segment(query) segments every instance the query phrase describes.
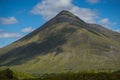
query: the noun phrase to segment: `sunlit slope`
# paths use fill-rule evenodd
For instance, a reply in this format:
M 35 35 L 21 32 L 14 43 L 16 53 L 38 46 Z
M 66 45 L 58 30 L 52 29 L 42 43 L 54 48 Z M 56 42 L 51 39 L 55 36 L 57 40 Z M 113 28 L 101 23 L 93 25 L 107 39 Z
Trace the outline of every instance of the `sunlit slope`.
M 78 71 L 97 70 L 101 69 L 110 70 L 119 70 L 120 68 L 120 33 L 115 32 L 105 28 L 99 25 L 86 23 L 71 13 L 67 11 L 62 11 L 52 19 L 45 24 L 41 27 L 26 36 L 19 40 L 1 49 L 0 50 L 0 65 L 1 67 L 6 66 L 8 66 L 18 70 L 31 72 L 36 73 L 45 73 L 49 72 L 50 73 L 55 72 L 59 72 L 74 71 L 74 72 Z

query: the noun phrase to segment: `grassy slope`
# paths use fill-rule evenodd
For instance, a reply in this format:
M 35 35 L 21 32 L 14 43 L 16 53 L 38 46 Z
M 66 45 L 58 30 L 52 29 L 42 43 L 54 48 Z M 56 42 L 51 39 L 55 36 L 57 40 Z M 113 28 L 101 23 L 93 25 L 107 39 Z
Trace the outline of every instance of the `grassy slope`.
M 120 62 L 119 64 L 120 58 L 120 44 L 119 40 L 120 38 L 117 34 L 117 38 L 114 34 L 116 33 L 109 30 L 101 28 L 97 28 L 97 26 L 89 25 L 89 26 L 85 23 L 81 21 L 77 18 L 72 18 L 76 16 L 73 16 L 69 15 L 70 17 L 65 16 L 67 15 L 63 15 L 53 19 L 47 23 L 42 27 L 36 30 L 18 41 L 14 42 L 14 43 L 9 45 L 2 49 L 0 49 L 0 56 L 3 55 L 0 61 L 0 65 L 5 65 L 12 66 L 10 67 L 19 71 L 35 73 L 45 73 L 60 72 L 73 71 L 75 72 L 80 71 L 97 70 L 101 69 L 114 70 L 119 70 L 120 68 Z
M 84 29 L 82 29 L 74 33 L 69 37 L 67 37 L 69 41 L 64 45 L 62 45 L 63 52 L 57 55 L 56 56 L 56 52 L 49 52 L 49 54 L 39 56 L 28 62 L 22 65 L 15 66 L 12 68 L 20 69 L 20 71 L 23 66 L 24 70 L 37 73 L 48 73 L 61 72 L 72 71 L 76 72 L 79 71 L 96 70 L 96 71 L 100 69 L 111 70 L 119 69 L 120 64 L 119 64 L 118 60 L 119 58 L 119 54 L 115 53 L 114 52 L 114 57 L 113 54 L 109 52 L 109 45 L 112 45 L 116 47 L 120 47 L 119 46 L 117 42 L 116 44 L 114 40 L 111 40 L 100 34 L 102 36 L 100 37 Z M 89 37 L 89 41 L 86 41 L 86 37 L 87 38 Z M 100 49 L 101 47 L 102 48 L 102 50 L 106 49 L 104 50 L 106 51 L 102 51 Z M 108 45 L 108 48 L 104 48 L 105 47 L 107 47 Z M 93 46 L 94 44 L 95 46 L 95 47 Z M 89 36 L 88 35 L 89 33 Z M 77 36 L 78 35 L 80 36 Z M 94 49 L 95 48 L 97 49 Z

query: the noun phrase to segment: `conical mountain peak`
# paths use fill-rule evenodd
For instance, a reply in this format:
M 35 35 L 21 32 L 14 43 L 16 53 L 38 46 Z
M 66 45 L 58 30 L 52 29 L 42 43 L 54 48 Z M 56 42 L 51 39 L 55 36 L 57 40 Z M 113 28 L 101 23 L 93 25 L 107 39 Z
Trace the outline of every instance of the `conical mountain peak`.
M 63 15 L 68 14 L 74 15 L 69 11 L 65 10 L 62 10 L 59 14 Z
M 75 17 L 75 15 L 70 12 L 66 10 L 62 10 L 57 16 L 64 16 L 62 15 L 70 17 Z
M 72 23 L 76 23 L 74 24 L 79 23 L 84 24 L 84 21 L 82 20 L 78 17 L 72 13 L 66 10 L 63 10 L 57 14 L 50 22 L 51 23 L 60 23 L 65 22 Z
M 43 73 L 41 74 L 47 73 L 51 73 L 70 72 L 91 71 L 93 70 L 98 71 L 98 69 L 103 70 L 101 69 L 106 69 L 103 71 L 108 71 L 109 69 L 114 70 L 120 70 L 120 38 L 119 33 L 117 34 L 114 32 L 110 30 L 97 25 L 87 23 L 82 20 L 70 12 L 65 10 L 63 10 L 53 18 L 37 29 L 19 40 L 1 49 L 0 50 L 0 68 L 9 67 L 17 70 L 29 72 L 34 73 Z

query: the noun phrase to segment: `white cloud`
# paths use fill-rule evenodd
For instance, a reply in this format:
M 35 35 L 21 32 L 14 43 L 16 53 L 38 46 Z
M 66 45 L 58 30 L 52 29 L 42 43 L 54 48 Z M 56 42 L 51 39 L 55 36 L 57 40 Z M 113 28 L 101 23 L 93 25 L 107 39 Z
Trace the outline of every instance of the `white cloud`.
M 100 20 L 100 23 L 104 24 L 109 23 L 109 22 L 108 18 L 103 18 L 105 19 Z
M 95 23 L 97 18 L 97 14 L 93 11 L 90 9 L 86 8 L 82 8 L 75 6 L 71 9 L 71 13 L 72 12 L 77 16 L 84 20 L 85 21 L 89 23 Z
M 16 18 L 14 17 L 9 17 L 7 18 L 0 18 L 0 24 L 14 24 L 18 22 Z
M 32 32 L 34 29 L 31 27 L 27 27 L 23 29 L 20 31 L 25 33 L 28 32 Z
M 99 0 L 87 0 L 88 3 L 95 4 L 101 1 Z
M 18 38 L 22 37 L 22 35 L 18 33 L 5 32 L 1 33 L 0 34 L 0 38 Z
M 40 15 L 43 16 L 44 19 L 48 20 L 52 18 L 61 11 L 63 10 L 67 10 L 71 12 L 83 20 L 88 23 L 97 23 L 102 25 L 110 29 L 113 29 L 111 28 L 117 24 L 115 22 L 111 22 L 108 18 L 102 18 L 101 20 L 101 17 L 99 17 L 96 11 L 89 8 L 83 8 L 73 4 L 72 1 L 73 0 L 41 0 L 41 2 L 40 2 L 35 6 L 33 8 L 30 12 L 36 15 Z M 100 0 L 86 0 L 90 3 L 96 3 L 100 2 Z
M 42 15 L 44 18 L 48 20 L 53 17 L 61 11 L 63 10 L 67 10 L 72 12 L 73 13 L 78 16 L 85 21 L 91 23 L 95 22 L 95 21 L 97 17 L 97 16 L 96 12 L 88 8 L 82 8 L 77 6 L 72 3 L 72 0 L 43 0 L 40 2 L 35 6 L 34 7 L 30 12 L 34 14 Z
M 116 23 L 114 22 L 109 22 L 111 21 L 107 18 L 102 18 L 104 19 L 101 19 L 98 23 L 108 28 L 112 28 L 111 27 L 116 25 Z

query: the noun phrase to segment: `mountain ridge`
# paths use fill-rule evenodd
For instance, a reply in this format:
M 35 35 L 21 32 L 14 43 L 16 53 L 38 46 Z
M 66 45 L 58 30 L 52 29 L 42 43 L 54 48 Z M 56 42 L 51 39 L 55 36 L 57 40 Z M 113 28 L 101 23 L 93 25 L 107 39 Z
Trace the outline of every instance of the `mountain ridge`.
M 105 69 L 105 70 L 109 69 L 114 70 L 119 70 L 120 64 L 119 62 L 120 58 L 120 36 L 118 36 L 119 33 L 111 31 L 112 30 L 107 29 L 96 24 L 90 24 L 85 22 L 70 12 L 64 10 L 61 12 L 49 21 L 42 26 L 35 30 L 31 33 L 22 38 L 15 42 L 1 49 L 0 50 L 0 66 L 8 66 L 14 69 L 36 73 L 43 72 L 43 73 L 62 72 L 72 71 L 74 72 L 78 71 L 91 70 Z M 45 65 L 47 64 L 48 66 Z

